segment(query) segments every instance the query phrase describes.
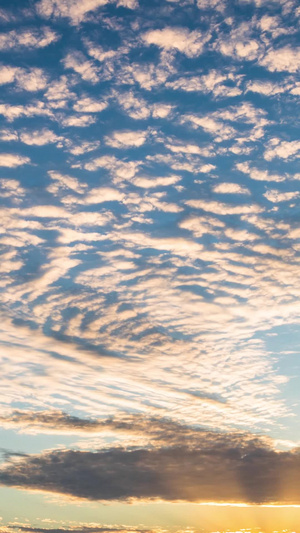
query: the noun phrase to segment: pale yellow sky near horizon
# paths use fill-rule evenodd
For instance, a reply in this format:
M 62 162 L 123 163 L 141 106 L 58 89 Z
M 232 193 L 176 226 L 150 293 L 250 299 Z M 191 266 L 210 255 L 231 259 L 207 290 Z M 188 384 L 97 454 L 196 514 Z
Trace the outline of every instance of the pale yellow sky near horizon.
M 83 500 L 69 499 L 60 495 L 47 493 L 39 491 L 23 491 L 18 489 L 0 487 L 1 514 L 2 518 L 1 526 L 24 524 L 31 527 L 40 527 L 50 529 L 60 527 L 66 529 L 85 527 L 91 526 L 96 527 L 121 525 L 136 528 L 141 527 L 174 532 L 188 529 L 208 533 L 221 533 L 225 532 L 236 533 L 247 531 L 255 533 L 272 533 L 277 532 L 296 533 L 300 532 L 300 506 L 264 505 L 229 504 L 203 503 L 167 503 L 163 502 L 151 503 L 102 503 Z

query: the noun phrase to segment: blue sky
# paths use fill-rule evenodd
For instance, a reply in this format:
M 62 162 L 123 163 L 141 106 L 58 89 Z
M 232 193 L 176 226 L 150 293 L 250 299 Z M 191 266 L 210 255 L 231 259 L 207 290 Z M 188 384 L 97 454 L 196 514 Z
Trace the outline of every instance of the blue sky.
M 0 6 L 0 106 L 1 272 L 0 281 L 1 405 L 0 430 L 2 457 L 0 480 L 3 504 L 1 533 L 10 533 L 16 526 L 22 531 L 57 533 L 57 528 L 69 531 L 187 531 L 255 531 L 296 530 L 300 523 L 299 460 L 299 284 L 299 179 L 300 140 L 297 107 L 300 90 L 299 6 L 295 0 L 161 0 L 77 0 L 1 1 Z

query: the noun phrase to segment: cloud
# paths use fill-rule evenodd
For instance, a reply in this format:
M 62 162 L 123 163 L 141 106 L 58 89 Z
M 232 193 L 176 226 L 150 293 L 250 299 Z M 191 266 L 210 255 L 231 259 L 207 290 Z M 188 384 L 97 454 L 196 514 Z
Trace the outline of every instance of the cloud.
M 55 18 L 60 17 L 68 17 L 73 25 L 77 25 L 85 19 L 86 15 L 110 3 L 109 0 L 63 0 L 65 1 L 57 0 L 40 0 L 36 5 L 36 9 L 39 15 L 47 19 L 53 17 Z M 119 6 L 126 7 L 130 9 L 134 9 L 138 6 L 137 0 L 117 0 L 116 4 Z
M 200 9 L 215 9 L 222 12 L 224 11 L 226 4 L 224 0 L 197 0 L 197 7 Z
M 48 432 L 91 433 L 102 433 L 109 432 L 112 439 L 121 435 L 125 436 L 128 441 L 134 439 L 137 444 L 140 441 L 149 446 L 157 445 L 172 446 L 185 443 L 196 444 L 204 431 L 196 426 L 189 426 L 167 418 L 161 418 L 157 416 L 148 416 L 126 413 L 104 418 L 91 419 L 78 417 L 59 410 L 38 411 L 20 410 L 15 410 L 0 417 L 0 424 L 4 427 L 17 427 L 21 432 L 28 433 L 41 431 Z M 202 399 L 207 402 L 218 403 L 218 398 L 203 394 Z M 125 270 L 131 266 L 130 262 L 124 264 Z
M 51 130 L 44 129 L 42 130 L 24 131 L 20 133 L 20 141 L 27 145 L 42 146 L 52 143 L 55 143 L 63 139 L 59 136 L 58 136 Z
M 14 532 L 16 528 L 20 531 L 28 533 L 87 533 L 91 532 L 100 533 L 130 533 L 128 532 L 137 533 L 160 533 L 160 529 L 152 529 L 150 530 L 141 526 L 141 527 L 132 526 L 101 525 L 97 525 L 89 523 L 85 524 L 81 522 L 79 526 L 72 527 L 71 524 L 67 529 L 66 527 L 56 528 L 38 527 L 21 525 L 19 522 L 17 526 L 5 526 L 6 533 L 9 531 Z M 49 519 L 45 519 L 41 521 L 50 523 L 54 521 Z
M 217 218 L 207 215 L 203 215 L 201 216 L 190 216 L 184 219 L 179 223 L 179 227 L 186 230 L 191 231 L 196 238 L 200 238 L 206 234 L 216 235 L 220 235 L 220 230 L 225 227 L 225 224 Z
M 83 194 L 87 188 L 87 184 L 81 182 L 77 179 L 68 175 L 62 174 L 56 171 L 48 171 L 49 176 L 55 182 L 48 187 L 48 191 L 49 191 L 55 194 L 59 191 L 71 189 L 73 191 L 79 194 Z
M 96 117 L 86 114 L 82 114 L 84 115 L 70 115 L 62 118 L 61 121 L 62 125 L 68 127 L 87 127 L 92 124 L 96 122 Z
M 273 203 L 277 203 L 289 201 L 295 199 L 299 197 L 299 192 L 297 191 L 293 191 L 289 192 L 285 191 L 280 191 L 275 189 L 271 189 L 264 193 L 264 195 L 269 201 Z
M 11 463 L 3 464 L 0 473 L 0 484 L 7 486 L 47 491 L 92 500 L 106 501 L 139 499 L 143 501 L 150 500 L 201 502 L 209 501 L 220 502 L 238 502 L 259 504 L 276 503 L 299 504 L 300 496 L 297 480 L 300 473 L 299 453 L 297 451 L 281 452 L 275 451 L 267 440 L 258 437 L 235 434 L 222 434 L 200 431 L 198 435 L 198 441 L 186 442 L 177 445 L 151 448 L 127 449 L 120 447 L 93 452 L 66 450 L 52 451 L 30 456 L 17 458 Z
M 199 31 L 195 30 L 190 32 L 187 28 L 177 27 L 167 27 L 160 30 L 150 30 L 141 36 L 142 40 L 148 45 L 153 44 L 164 50 L 177 50 L 189 57 L 197 57 L 202 53 L 204 46 L 208 39 L 208 38 Z
M 46 27 L 42 27 L 38 29 L 33 29 L 23 30 L 19 31 L 13 30 L 9 32 L 0 34 L 0 50 L 9 50 L 21 48 L 44 48 L 55 42 L 60 38 L 57 33 L 50 28 Z
M 185 203 L 192 208 L 199 209 L 221 215 L 226 215 L 256 213 L 263 211 L 263 209 L 258 205 L 251 204 L 247 205 L 232 205 L 219 202 L 211 200 L 189 200 Z
M 20 105 L 0 104 L 0 113 L 9 121 L 13 121 L 21 117 L 32 117 L 36 116 L 54 118 L 52 111 L 48 109 L 42 101 L 34 101 L 26 105 Z
M 268 144 L 264 153 L 264 157 L 267 161 L 271 161 L 275 158 L 279 158 L 287 160 L 288 159 L 298 158 L 300 150 L 300 141 L 297 140 L 293 141 L 281 141 L 277 138 L 273 138 Z
M 250 194 L 250 192 L 247 188 L 236 183 L 223 182 L 223 183 L 218 184 L 213 187 L 213 191 L 216 193 L 223 194 L 246 194 L 246 195 Z
M 53 108 L 64 108 L 69 100 L 75 99 L 76 95 L 74 92 L 70 91 L 70 87 L 72 84 L 71 80 L 65 75 L 56 80 L 48 83 L 47 90 L 45 94 L 45 97 Z
M 69 432 L 90 432 L 102 430 L 101 421 L 85 420 L 68 414 L 61 411 L 43 411 L 39 412 L 15 410 L 10 415 L 1 417 L 0 424 L 4 427 L 19 427 L 22 432 L 46 431 L 53 432 L 63 432 L 67 430 Z
M 73 69 L 76 73 L 80 75 L 83 80 L 88 81 L 94 84 L 98 82 L 100 78 L 99 77 L 100 71 L 98 67 L 96 67 L 92 61 L 86 59 L 86 58 L 82 53 L 78 51 L 73 51 L 75 52 L 69 54 L 64 58 L 63 63 L 66 69 Z
M 246 230 L 238 230 L 231 228 L 229 228 L 225 230 L 225 235 L 232 240 L 237 241 L 244 242 L 251 241 L 259 239 L 259 235 L 251 233 Z
M 95 171 L 99 168 L 103 168 L 109 171 L 114 183 L 119 183 L 125 180 L 131 180 L 136 175 L 138 170 L 141 165 L 141 161 L 137 161 L 131 160 L 130 161 L 118 159 L 114 156 L 110 155 L 111 156 L 102 156 L 94 159 L 84 164 L 84 168 L 89 171 Z
M 48 83 L 48 78 L 45 74 L 43 70 L 39 68 L 32 68 L 27 71 L 20 69 L 16 77 L 17 85 L 20 90 L 25 90 L 31 92 L 41 91 L 41 90 L 45 89 Z
M 23 90 L 31 92 L 34 92 L 42 90 L 47 86 L 48 79 L 43 70 L 39 68 L 35 68 L 25 69 L 17 67 L 6 66 L 0 66 L 0 71 L 1 79 L 0 84 L 2 85 L 15 82 L 19 90 Z
M 101 144 L 100 141 L 85 141 L 80 144 L 74 144 L 70 141 L 66 143 L 67 147 L 66 150 L 75 156 L 84 154 L 95 150 L 99 148 L 100 144 Z
M 10 168 L 15 168 L 30 163 L 30 161 L 29 157 L 16 154 L 6 153 L 1 153 L 0 156 L 0 166 Z
M 105 202 L 120 201 L 124 198 L 124 194 L 121 193 L 117 190 L 113 188 L 107 187 L 100 187 L 98 188 L 94 188 L 89 191 L 85 198 L 84 203 L 91 204 L 97 204 Z
M 133 63 L 126 68 L 124 73 L 132 79 L 132 82 L 137 83 L 142 88 L 149 91 L 164 84 L 169 77 L 177 72 L 174 62 L 174 55 L 172 51 L 168 50 L 161 50 L 158 62 L 137 63 Z
M 293 87 L 290 83 L 286 84 L 274 83 L 270 81 L 263 81 L 258 80 L 254 81 L 247 82 L 247 91 L 260 94 L 266 96 L 272 96 L 281 94 L 287 91 L 292 91 Z
M 112 147 L 124 149 L 134 147 L 139 147 L 143 145 L 146 141 L 148 136 L 148 130 L 141 131 L 143 130 L 122 130 L 113 132 L 110 136 L 106 136 L 105 139 L 106 144 Z
M 139 120 L 149 118 L 151 113 L 151 109 L 149 105 L 145 100 L 140 97 L 136 97 L 132 91 L 128 92 L 123 92 L 120 94 L 116 94 L 116 97 L 120 106 L 121 106 L 126 114 L 132 118 Z
M 195 128 L 201 127 L 208 133 L 214 136 L 214 140 L 217 142 L 221 142 L 225 140 L 230 139 L 236 134 L 235 128 L 229 125 L 225 125 L 225 124 L 212 118 L 208 117 L 198 117 L 194 115 L 187 115 L 182 119 L 184 123 L 190 121 Z
M 98 113 L 102 111 L 107 108 L 108 104 L 106 101 L 99 101 L 95 99 L 87 97 L 77 100 L 73 107 L 76 112 L 81 113 Z
M 132 181 L 134 185 L 143 188 L 154 188 L 156 187 L 173 185 L 177 183 L 182 179 L 178 176 L 174 175 L 173 176 L 155 177 L 145 177 L 139 176 L 137 177 Z
M 189 77 L 185 76 L 179 77 L 174 81 L 166 83 L 166 86 L 171 88 L 174 90 L 180 90 L 186 92 L 201 92 L 205 94 L 212 93 L 215 98 L 225 98 L 239 96 L 242 92 L 238 85 L 240 84 L 241 78 L 232 74 L 225 74 L 212 68 L 209 73 L 201 76 L 191 76 Z M 232 87 L 232 82 L 237 83 Z
M 291 48 L 290 46 L 286 46 L 281 48 L 275 49 L 270 49 L 259 63 L 270 71 L 273 72 L 279 71 L 280 72 L 287 71 L 293 73 L 297 72 L 300 68 L 300 48 Z
M 257 181 L 263 181 L 270 182 L 268 181 L 280 182 L 285 181 L 286 178 L 285 175 L 274 174 L 270 174 L 267 170 L 261 170 L 254 167 L 250 167 L 249 163 L 244 162 L 246 163 L 238 163 L 236 164 L 236 168 L 241 172 L 245 174 L 249 175 L 250 178 Z
M 263 44 L 254 34 L 254 20 L 250 20 L 237 25 L 236 24 L 228 25 L 232 27 L 230 32 L 223 32 L 216 40 L 213 44 L 213 47 L 219 51 L 223 55 L 232 58 L 237 61 L 253 61 L 259 57 L 264 48 Z
M 6 65 L 1 65 L 0 68 L 0 84 L 3 85 L 5 84 L 14 82 L 17 74 L 19 72 L 19 68 Z

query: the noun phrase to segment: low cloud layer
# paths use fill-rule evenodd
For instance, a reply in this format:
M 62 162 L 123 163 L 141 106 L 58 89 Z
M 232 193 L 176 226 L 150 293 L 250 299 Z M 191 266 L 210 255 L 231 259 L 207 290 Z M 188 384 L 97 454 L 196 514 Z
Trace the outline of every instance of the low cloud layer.
M 284 452 L 277 452 L 259 438 L 248 438 L 236 435 L 220 435 L 203 432 L 199 434 L 197 443 L 152 448 L 127 449 L 118 447 L 92 452 L 68 450 L 47 452 L 22 458 L 17 458 L 3 467 L 0 473 L 0 481 L 2 485 L 53 492 L 80 498 L 105 501 L 120 500 L 153 500 L 201 502 L 207 501 L 224 502 L 239 502 L 259 504 L 274 503 L 300 504 L 299 478 L 300 472 L 300 451 Z

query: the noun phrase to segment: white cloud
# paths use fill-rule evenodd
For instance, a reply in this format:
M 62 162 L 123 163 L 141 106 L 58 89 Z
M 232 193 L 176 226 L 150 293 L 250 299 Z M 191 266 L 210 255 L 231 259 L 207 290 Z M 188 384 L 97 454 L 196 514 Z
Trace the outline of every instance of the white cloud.
M 90 190 L 84 199 L 83 203 L 90 204 L 97 204 L 105 202 L 120 201 L 124 198 L 124 194 L 113 188 L 107 187 L 101 187 L 95 188 Z
M 270 202 L 274 203 L 278 203 L 292 200 L 299 197 L 299 192 L 297 191 L 288 192 L 280 191 L 275 189 L 271 189 L 264 193 L 264 195 Z
M 162 177 L 152 177 L 154 178 L 137 176 L 132 182 L 134 185 L 143 188 L 153 188 L 161 186 L 167 186 L 176 184 L 176 183 L 182 179 L 178 176 L 174 175 L 170 176 Z
M 50 44 L 57 41 L 59 37 L 56 32 L 51 29 L 47 27 L 42 27 L 39 29 L 18 30 L 13 30 L 9 32 L 0 34 L 0 50 L 7 50 L 15 48 L 42 48 L 46 47 Z
M 0 166 L 5 167 L 11 168 L 15 168 L 19 166 L 30 163 L 30 159 L 28 157 L 16 154 L 5 153 L 1 153 L 0 156 Z
M 144 99 L 140 97 L 136 97 L 132 91 L 127 92 L 123 92 L 115 95 L 120 105 L 123 109 L 126 114 L 132 118 L 139 120 L 149 118 L 151 111 L 150 107 Z
M 4 130 L 0 130 L 0 139 L 5 142 L 16 141 L 19 139 L 18 134 L 16 131 L 11 130 L 7 129 L 2 129 Z
M 3 85 L 5 84 L 14 82 L 15 79 L 18 72 L 19 72 L 19 68 L 5 65 L 1 65 L 3 66 L 0 66 L 0 84 Z
M 196 115 L 186 115 L 182 118 L 182 122 L 190 122 L 195 128 L 200 127 L 209 134 L 213 135 L 216 142 L 220 142 L 231 138 L 235 136 L 236 132 L 235 128 L 230 125 L 224 123 L 219 121 L 212 117 L 206 116 L 201 117 Z
M 277 83 L 277 84 L 270 81 L 262 81 L 259 80 L 255 81 L 251 81 L 247 84 L 246 89 L 248 92 L 252 92 L 260 94 L 267 96 L 271 96 L 281 94 L 287 91 L 288 88 L 285 84 L 281 85 Z
M 191 77 L 183 76 L 178 78 L 174 81 L 166 83 L 166 86 L 176 90 L 181 90 L 187 92 L 202 92 L 206 94 L 211 92 L 216 98 L 220 97 L 221 98 L 235 97 L 242 93 L 241 89 L 236 85 L 240 85 L 241 78 L 231 73 L 227 74 L 217 70 L 211 69 L 209 73 L 201 76 L 189 76 Z M 234 86 L 232 86 L 232 82 L 236 82 Z M 231 82 L 230 84 L 226 85 L 226 82 Z
M 158 104 L 153 104 L 152 109 L 152 114 L 153 118 L 165 118 L 169 116 L 172 112 L 174 110 L 174 106 L 169 104 L 168 104 L 156 103 Z
M 174 62 L 174 55 L 172 50 L 162 50 L 160 54 L 159 61 L 155 63 L 134 63 L 130 65 L 125 69 L 125 73 L 132 78 L 132 81 L 136 82 L 144 89 L 149 91 L 164 84 L 169 77 L 177 72 Z
M 53 184 L 48 187 L 48 191 L 53 193 L 57 193 L 58 191 L 66 189 L 70 189 L 79 194 L 83 194 L 87 188 L 87 184 L 81 182 L 77 179 L 71 176 L 62 174 L 58 172 L 54 171 L 48 171 L 49 175 L 54 182 Z
M 122 6 L 120 7 L 125 7 L 129 9 L 135 9 L 137 8 L 139 4 L 137 0 L 117 0 L 117 7 Z
M 202 237 L 203 234 L 217 234 L 220 230 L 220 229 L 225 227 L 224 223 L 218 219 L 208 215 L 201 216 L 192 216 L 187 218 L 183 220 L 179 223 L 179 227 L 188 230 L 192 232 L 195 237 Z
M 131 180 L 136 174 L 141 164 L 141 161 L 125 161 L 118 159 L 114 156 L 101 156 L 90 161 L 84 164 L 84 168 L 89 171 L 94 171 L 100 168 L 104 168 L 108 170 L 112 178 L 114 183 L 119 183 L 125 180 Z
M 74 155 L 81 155 L 96 150 L 101 145 L 100 141 L 94 141 L 88 142 L 90 141 L 85 141 L 80 144 L 74 144 L 71 142 L 67 142 L 67 151 Z
M 52 131 L 45 128 L 42 130 L 37 130 L 24 132 L 20 133 L 20 139 L 23 143 L 28 145 L 43 146 L 47 144 L 54 143 L 59 141 L 64 138 L 58 136 Z
M 80 113 L 98 113 L 102 111 L 107 108 L 108 104 L 106 101 L 101 101 L 91 98 L 88 97 L 77 100 L 73 107 L 75 111 L 79 112 Z
M 110 136 L 106 136 L 105 139 L 106 144 L 115 148 L 122 148 L 139 147 L 143 145 L 146 141 L 148 135 L 148 131 L 136 130 L 124 130 L 122 131 L 116 131 L 112 134 Z
M 83 21 L 88 13 L 92 12 L 110 3 L 110 0 L 41 0 L 36 4 L 36 8 L 39 15 L 45 18 L 58 17 L 66 17 L 70 19 L 72 24 L 76 25 Z M 118 6 L 126 7 L 130 9 L 134 9 L 138 6 L 137 0 L 116 0 L 117 7 Z
M 281 175 L 275 174 L 271 174 L 266 170 L 260 170 L 254 167 L 250 167 L 249 163 L 244 162 L 246 163 L 238 163 L 236 164 L 236 168 L 241 172 L 248 175 L 251 179 L 259 181 L 270 181 L 279 182 L 283 181 L 287 178 L 286 177 Z
M 264 211 L 260 206 L 252 204 L 244 205 L 232 205 L 219 202 L 215 201 L 205 200 L 188 200 L 185 204 L 193 208 L 199 209 L 221 215 L 233 215 L 235 214 L 240 215 L 252 213 L 258 213 Z
M 86 58 L 82 53 L 78 51 L 74 51 L 66 56 L 63 61 L 63 63 L 66 69 L 73 69 L 76 73 L 80 75 L 83 80 L 88 81 L 94 84 L 99 81 L 99 75 L 100 71 L 98 67 L 96 67 L 92 61 L 86 59 Z
M 281 141 L 277 138 L 273 138 L 268 144 L 268 146 L 264 153 L 264 157 L 268 162 L 275 158 L 288 159 L 296 157 L 299 157 L 300 147 L 300 141 L 294 140 L 296 141 Z
M 177 50 L 183 53 L 189 57 L 195 57 L 201 54 L 205 43 L 209 39 L 197 30 L 191 31 L 185 28 L 177 27 L 167 27 L 160 30 L 151 30 L 143 34 L 142 35 L 142 40 L 149 45 L 153 44 L 165 50 Z
M 225 194 L 246 194 L 246 195 L 250 194 L 250 193 L 249 189 L 236 183 L 223 182 L 223 183 L 218 184 L 213 187 L 213 191 L 216 193 Z
M 90 115 L 69 115 L 71 116 L 64 117 L 61 121 L 64 126 L 71 127 L 86 127 L 93 123 L 95 123 L 97 119 L 94 116 Z
M 46 116 L 54 119 L 52 111 L 49 110 L 42 101 L 37 101 L 27 105 L 26 106 L 20 105 L 0 104 L 0 112 L 7 120 L 12 121 L 18 118 L 23 116 L 27 117 L 38 116 Z
M 205 164 L 201 166 L 200 165 L 199 172 L 204 173 L 209 173 L 215 169 L 216 169 L 216 166 L 212 164 Z
M 89 55 L 101 63 L 107 60 L 111 60 L 112 59 L 118 55 L 118 51 L 114 49 L 105 50 L 104 48 L 91 42 L 86 40 L 85 43 Z
M 253 37 L 253 23 L 250 19 L 249 23 L 244 22 L 237 26 L 234 25 L 229 34 L 227 33 L 222 34 L 220 38 L 214 43 L 214 47 L 223 55 L 231 57 L 239 61 L 252 61 L 258 58 L 261 53 L 263 48 L 262 43 Z
M 48 79 L 43 70 L 39 68 L 23 69 L 23 68 L 7 66 L 0 66 L 0 85 L 7 84 L 15 82 L 19 89 L 28 91 L 33 92 L 38 91 L 44 89 L 47 85 Z
M 197 7 L 200 9 L 206 9 L 217 10 L 222 12 L 225 10 L 226 4 L 225 0 L 197 0 Z
M 27 71 L 20 69 L 16 77 L 19 89 L 25 90 L 30 92 L 34 92 L 39 91 L 45 89 L 48 83 L 48 78 L 45 74 L 43 70 L 39 68 L 32 68 Z
M 225 235 L 232 240 L 243 242 L 256 240 L 260 237 L 258 235 L 251 233 L 250 234 L 247 230 L 243 230 L 237 229 L 229 228 L 225 230 Z
M 62 76 L 58 79 L 48 84 L 48 88 L 45 94 L 45 96 L 49 102 L 50 105 L 56 108 L 62 107 L 66 106 L 68 100 L 73 100 L 76 96 L 76 94 L 70 90 L 70 81 L 67 76 Z
M 297 72 L 300 68 L 300 48 L 291 48 L 290 46 L 286 46 L 278 49 L 270 49 L 259 63 L 265 67 L 269 70 L 273 72 L 279 71 Z
M 35 205 L 35 206 L 28 208 L 22 210 L 22 215 L 26 217 L 47 218 L 62 218 L 69 219 L 70 213 L 62 207 L 58 206 L 50 205 Z

